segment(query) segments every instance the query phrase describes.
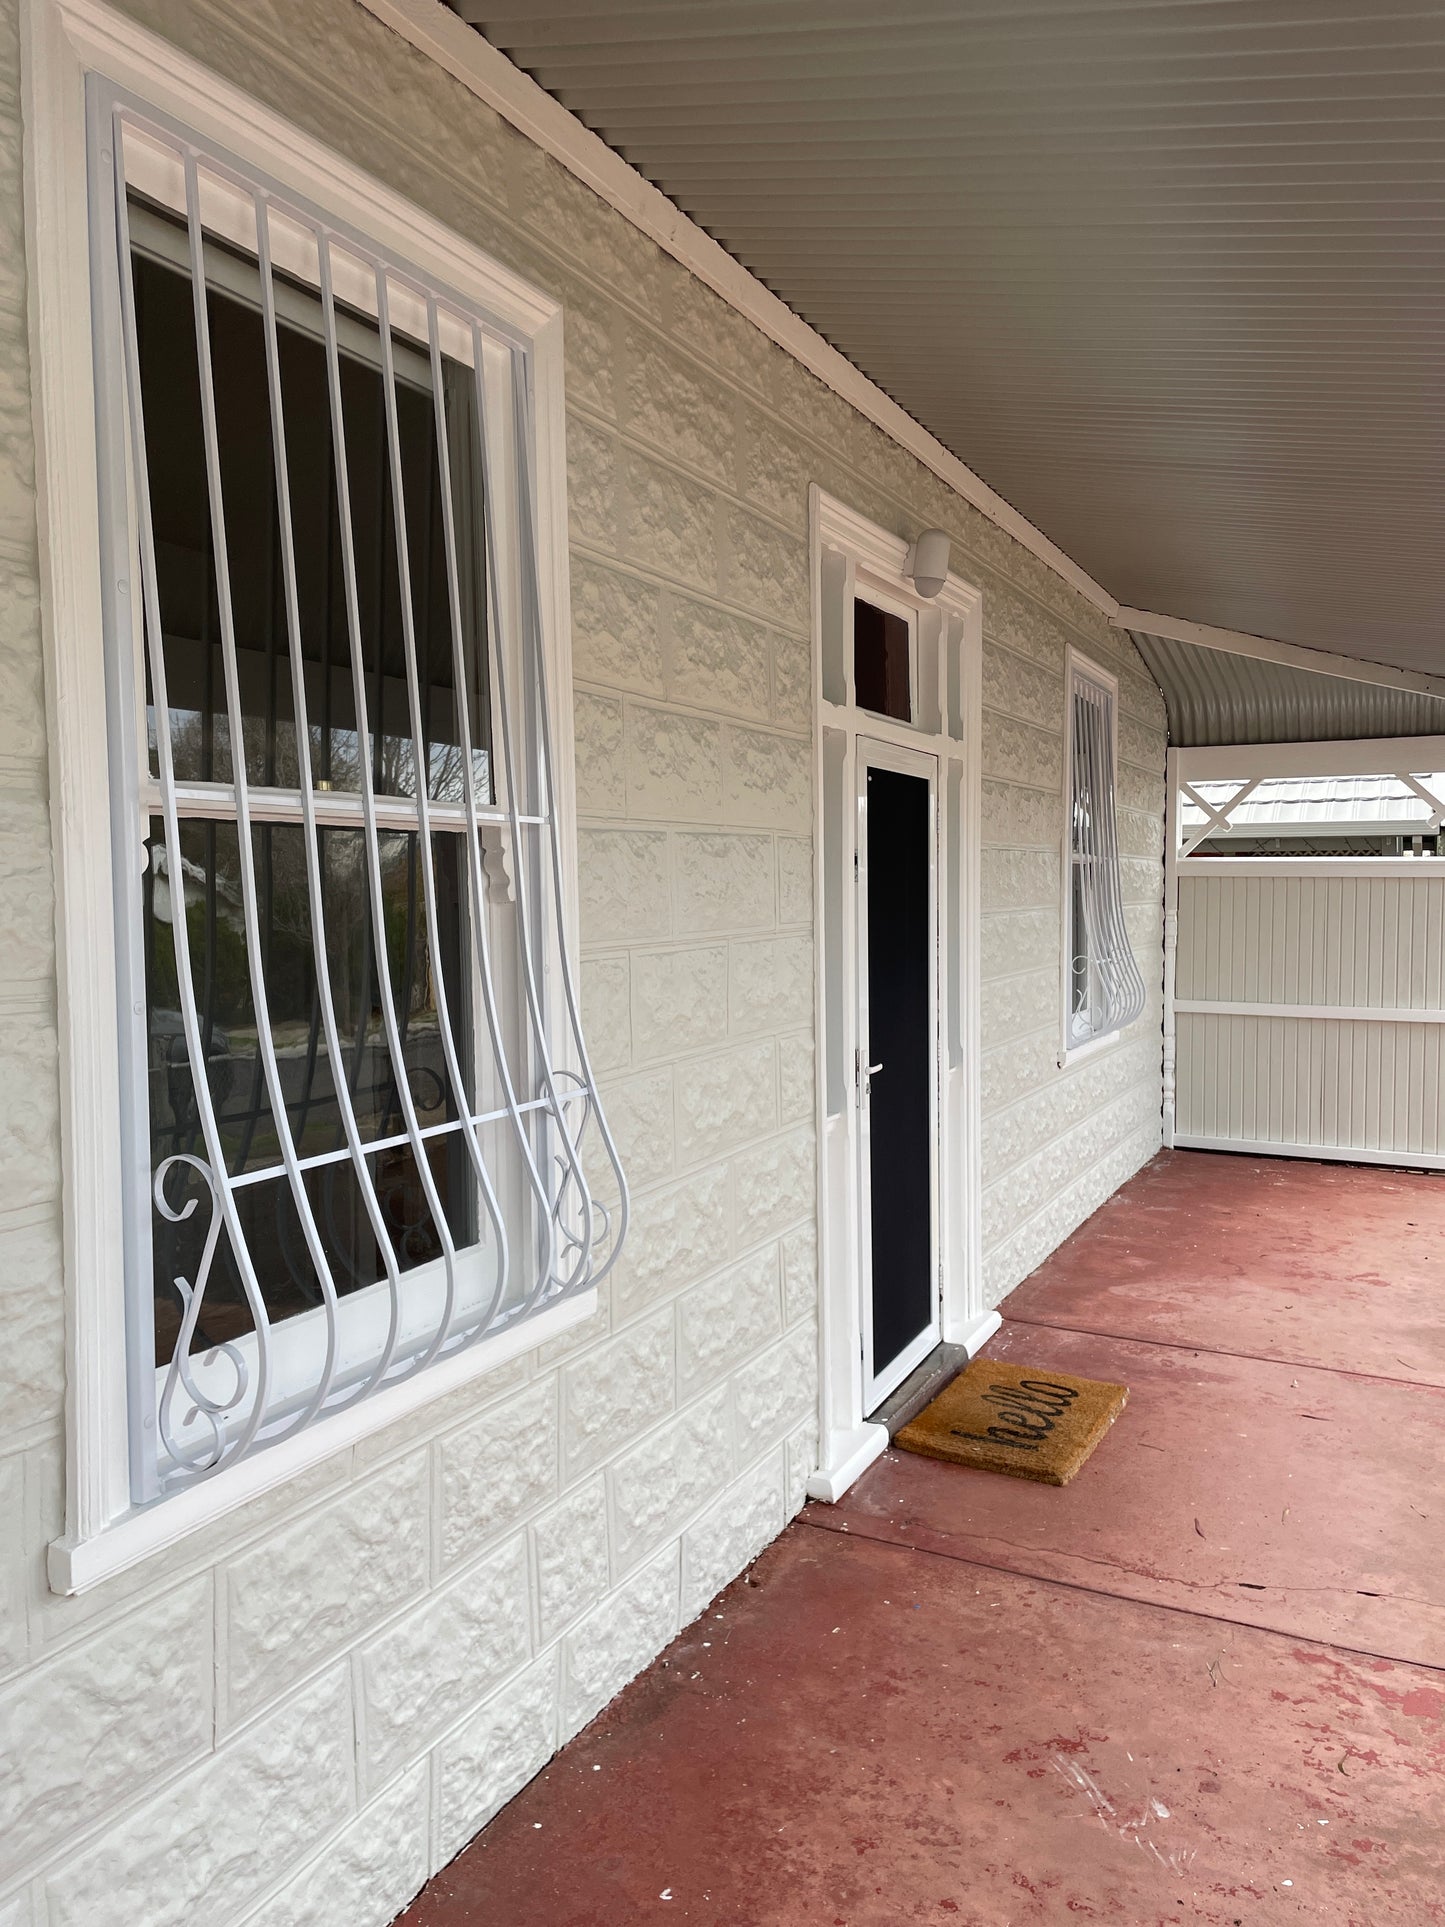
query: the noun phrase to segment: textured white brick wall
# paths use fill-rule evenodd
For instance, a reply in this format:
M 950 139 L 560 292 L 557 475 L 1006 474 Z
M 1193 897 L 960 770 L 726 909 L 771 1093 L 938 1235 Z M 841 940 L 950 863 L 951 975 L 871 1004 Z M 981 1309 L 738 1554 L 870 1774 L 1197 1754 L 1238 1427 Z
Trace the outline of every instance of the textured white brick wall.
M 78 1601 L 45 1590 L 42 1549 L 61 1525 L 63 1377 L 55 983 L 19 180 L 16 0 L 0 0 L 0 1051 L 9 1101 L 0 1116 L 0 1926 L 377 1927 L 734 1575 L 799 1507 L 816 1452 L 810 673 L 805 493 L 811 479 L 900 534 L 936 522 L 954 533 L 958 568 L 985 589 L 985 1204 L 990 1292 L 999 1297 L 1153 1149 L 1158 1133 L 1157 1005 L 1121 1048 L 1061 1075 L 1056 1066 L 1064 646 L 1072 639 L 1121 674 L 1123 826 L 1132 922 L 1150 980 L 1158 975 L 1163 717 L 1139 661 L 1071 591 L 609 210 L 349 0 L 127 0 L 127 9 L 565 300 L 585 1015 L 637 1193 L 633 1241 L 589 1326 L 406 1419 Z

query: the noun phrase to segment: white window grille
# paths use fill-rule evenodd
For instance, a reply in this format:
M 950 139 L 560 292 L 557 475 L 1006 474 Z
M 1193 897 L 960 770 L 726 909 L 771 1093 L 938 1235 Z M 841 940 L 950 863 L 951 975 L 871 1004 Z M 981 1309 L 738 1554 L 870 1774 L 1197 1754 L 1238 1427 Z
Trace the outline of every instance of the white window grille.
M 1115 800 L 1116 754 L 1115 732 L 1116 696 L 1111 678 L 1071 658 L 1068 685 L 1068 870 L 1066 908 L 1066 977 L 1065 1048 L 1073 1049 L 1121 1030 L 1142 1013 L 1146 988 L 1130 945 L 1125 922 Z
M 503 324 L 266 178 L 112 96 L 92 114 L 91 178 L 103 551 L 111 581 L 140 580 L 133 621 L 117 597 L 107 643 L 121 1021 L 132 1483 L 136 1503 L 197 1482 L 596 1284 L 616 1259 L 627 1225 L 627 1188 L 588 1064 L 565 933 L 569 849 L 559 819 L 537 562 L 528 345 Z

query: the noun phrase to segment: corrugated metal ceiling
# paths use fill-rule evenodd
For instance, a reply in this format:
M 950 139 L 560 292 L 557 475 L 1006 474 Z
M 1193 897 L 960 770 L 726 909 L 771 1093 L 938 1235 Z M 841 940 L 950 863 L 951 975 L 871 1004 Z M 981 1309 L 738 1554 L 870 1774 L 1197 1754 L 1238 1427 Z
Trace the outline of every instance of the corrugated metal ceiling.
M 619 151 L 1125 604 L 1418 669 L 1445 670 L 1445 415 L 1445 0 L 899 0 L 660 0 L 653 5 L 600 0 L 456 0 L 457 10 Z
M 1272 662 L 1129 631 L 1166 700 L 1172 745 L 1184 747 L 1445 734 L 1445 698 L 1305 671 Z

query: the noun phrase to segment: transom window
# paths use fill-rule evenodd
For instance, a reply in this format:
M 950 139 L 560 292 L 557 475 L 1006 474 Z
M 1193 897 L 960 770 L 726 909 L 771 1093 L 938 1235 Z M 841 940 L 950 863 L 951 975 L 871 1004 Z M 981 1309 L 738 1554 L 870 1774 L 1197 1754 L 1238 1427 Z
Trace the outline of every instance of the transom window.
M 1068 672 L 1066 946 L 1065 1048 L 1072 1049 L 1118 1032 L 1141 1014 L 1145 1001 L 1145 987 L 1131 948 L 1125 923 L 1116 808 L 1116 686 L 1111 676 L 1072 656 Z
M 627 1195 L 585 1056 L 565 938 L 566 847 L 559 822 L 536 566 L 527 347 L 476 309 L 265 181 L 123 106 L 109 120 L 110 153 L 92 156 L 93 214 L 105 266 L 97 287 L 104 540 L 140 586 L 108 637 L 125 1081 L 134 1497 L 141 1502 L 190 1483 L 593 1285 L 617 1255 Z
M 853 601 L 853 630 L 854 699 L 859 707 L 904 723 L 914 722 L 914 616 L 885 607 L 860 593 Z

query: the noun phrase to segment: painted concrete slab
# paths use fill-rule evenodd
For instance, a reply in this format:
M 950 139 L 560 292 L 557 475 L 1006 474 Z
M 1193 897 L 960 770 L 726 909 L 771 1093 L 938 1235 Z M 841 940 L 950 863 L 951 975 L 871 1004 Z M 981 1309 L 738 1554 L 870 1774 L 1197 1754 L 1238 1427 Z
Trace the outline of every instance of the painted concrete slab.
M 1165 1151 L 1128 1182 L 1009 1297 L 1008 1315 L 1018 1320 L 1169 1343 L 1234 1350 L 1244 1354 L 1445 1385 L 1445 1174 L 1218 1153 Z
M 1071 1484 L 1059 1490 L 889 1451 L 836 1507 L 810 1507 L 813 1522 L 1158 1603 L 1323 1640 L 1387 1657 L 1445 1666 L 1445 1511 L 1438 1470 L 1445 1461 L 1445 1389 L 1038 1327 L 1007 1324 L 985 1350 L 989 1355 L 1126 1384 L 1131 1396 L 1121 1417 Z
M 916 1920 L 1007 1927 L 1094 1920 L 1136 1927 L 1180 1921 L 1219 1927 L 1445 1927 L 1445 1579 L 1438 1467 L 1445 1462 L 1445 1388 L 1418 1368 L 1387 1370 L 1386 1351 L 1445 1325 L 1445 1277 L 1434 1278 L 1437 1192 L 1410 1176 L 1189 1154 L 1158 1160 L 1009 1301 L 1045 1323 L 1007 1323 L 989 1351 L 1131 1385 L 1131 1403 L 1079 1476 L 1062 1491 L 889 1452 L 837 1507 L 814 1506 L 431 1884 L 405 1917 L 409 1927 L 616 1927 L 652 1919 L 747 1927 L 884 1927 Z M 1240 1312 L 1228 1330 L 1208 1314 L 1220 1302 Z M 1126 1335 L 1065 1328 L 1099 1317 Z
M 407 1927 L 616 1927 L 655 1920 L 733 1927 L 889 1927 L 902 1921 L 1017 1927 L 1078 1921 L 1254 1927 L 1325 1921 L 1332 1927 L 1422 1927 L 1445 1919 L 1445 1679 L 1419 1668 L 1332 1652 L 1318 1645 L 797 1525 L 597 1720 L 412 1905 Z

